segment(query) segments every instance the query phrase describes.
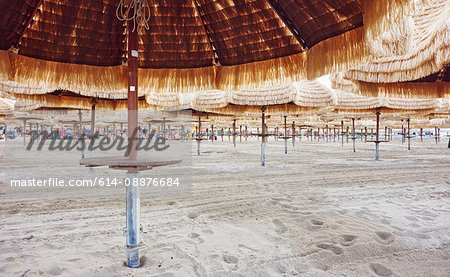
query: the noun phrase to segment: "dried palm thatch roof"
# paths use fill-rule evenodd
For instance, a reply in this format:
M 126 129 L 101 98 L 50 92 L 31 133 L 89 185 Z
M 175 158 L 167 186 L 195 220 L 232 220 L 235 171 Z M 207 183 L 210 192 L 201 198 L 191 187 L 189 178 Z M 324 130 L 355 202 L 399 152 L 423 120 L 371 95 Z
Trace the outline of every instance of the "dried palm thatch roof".
M 337 100 L 336 107 L 336 112 L 341 113 L 352 113 L 364 111 L 374 111 L 379 108 L 383 109 L 383 113 L 392 113 L 401 114 L 414 112 L 431 113 L 437 106 L 437 99 L 406 99 L 400 98 L 378 97 L 369 97 L 357 95 L 337 90 L 333 90 Z
M 14 101 L 8 100 L 10 99 L 0 98 L 0 115 L 4 115 L 13 112 L 14 108 Z
M 230 104 L 246 106 L 257 106 L 274 105 L 285 104 L 293 101 L 296 90 L 292 83 L 288 83 L 282 85 L 270 87 L 266 87 L 257 89 L 250 89 L 239 91 L 230 91 L 229 100 Z
M 194 94 L 191 104 L 192 108 L 200 111 L 214 109 L 219 109 L 227 106 L 229 102 L 228 97 L 228 93 L 218 90 L 211 90 L 209 91 L 201 91 Z
M 209 102 L 202 106 L 197 102 L 196 108 L 227 114 L 233 114 L 240 115 L 244 114 L 251 115 L 257 115 L 261 113 L 261 107 L 265 105 L 267 114 L 302 114 L 323 109 L 334 104 L 334 99 L 330 90 L 316 81 L 304 81 L 294 83 L 288 83 L 281 85 L 256 89 L 250 89 L 238 91 L 230 91 L 226 93 L 216 91 L 213 97 L 208 98 Z M 210 107 L 215 104 L 215 108 Z
M 93 97 L 81 96 L 71 92 L 63 91 L 56 91 L 49 94 L 15 94 L 9 93 L 8 96 L 30 105 L 38 105 L 42 107 L 51 108 L 80 109 L 91 109 Z M 127 110 L 127 100 L 114 100 L 102 98 L 100 99 L 96 99 L 96 108 L 102 110 Z M 155 107 L 150 105 L 143 99 L 138 101 L 139 109 L 155 109 Z
M 312 79 L 329 71 L 343 70 L 355 65 L 366 57 L 364 42 L 363 13 L 369 19 L 364 21 L 365 26 L 373 30 L 383 23 L 373 19 L 388 13 L 386 6 L 401 7 L 410 0 L 380 0 L 381 5 L 371 5 L 372 1 L 350 0 L 253 0 L 249 1 L 201 0 L 184 1 L 174 0 L 153 0 L 148 8 L 150 18 L 147 29 L 143 28 L 139 36 L 139 91 L 146 95 L 150 93 L 167 91 L 188 92 L 203 90 L 238 90 L 298 80 L 305 77 Z M 64 89 L 88 96 L 123 100 L 126 96 L 126 23 L 115 18 L 118 1 L 114 0 L 0 0 L 0 51 L 0 72 L 15 87 L 31 87 L 48 91 Z
M 443 69 L 450 64 L 450 6 L 447 0 L 431 0 L 420 8 L 412 17 L 413 29 L 411 47 L 405 54 L 385 57 L 382 57 L 364 65 L 355 68 L 345 72 L 345 77 L 354 80 L 376 83 L 387 83 L 411 81 L 419 79 L 435 73 Z M 404 44 L 404 41 L 399 42 Z
M 406 98 L 421 98 L 425 99 L 448 98 L 450 99 L 450 82 L 446 81 L 448 77 L 445 77 L 442 82 L 436 80 L 437 76 L 431 75 L 422 81 L 407 82 L 389 83 L 373 83 L 350 80 L 343 77 L 343 73 L 330 75 L 331 87 L 334 89 L 340 90 L 351 93 L 371 97 L 383 97 Z M 450 75 L 450 70 L 445 70 L 445 76 Z
M 295 93 L 293 101 L 296 105 L 300 106 L 309 107 L 314 107 L 335 106 L 335 99 L 333 94 L 331 90 L 317 81 L 308 81 L 304 80 L 297 82 L 293 83 L 295 89 Z

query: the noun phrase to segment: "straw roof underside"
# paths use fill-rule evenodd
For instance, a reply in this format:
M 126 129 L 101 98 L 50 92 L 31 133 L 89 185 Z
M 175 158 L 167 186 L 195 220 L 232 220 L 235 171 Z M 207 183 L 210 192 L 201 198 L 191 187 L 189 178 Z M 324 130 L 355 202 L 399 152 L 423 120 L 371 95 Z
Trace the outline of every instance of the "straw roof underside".
M 374 19 L 390 13 L 383 5 L 372 5 L 371 1 L 351 0 L 273 0 L 227 1 L 219 0 L 203 1 L 156 0 L 151 2 L 149 28 L 141 31 L 138 44 L 139 56 L 139 95 L 165 91 L 190 92 L 202 90 L 239 90 L 300 80 L 306 77 L 311 79 L 330 72 L 344 70 L 365 60 L 366 56 L 364 41 L 363 14 L 366 18 L 364 25 L 375 31 L 383 23 Z M 116 18 L 117 0 L 70 1 L 66 0 L 0 0 L 0 50 L 14 49 L 16 53 L 0 54 L 0 81 L 4 81 L 7 73 L 9 81 L 25 87 L 32 87 L 49 91 L 61 89 L 68 90 L 87 96 L 116 99 L 126 98 L 126 67 L 121 65 L 126 62 L 126 24 Z M 402 7 L 407 0 L 382 0 L 388 6 Z

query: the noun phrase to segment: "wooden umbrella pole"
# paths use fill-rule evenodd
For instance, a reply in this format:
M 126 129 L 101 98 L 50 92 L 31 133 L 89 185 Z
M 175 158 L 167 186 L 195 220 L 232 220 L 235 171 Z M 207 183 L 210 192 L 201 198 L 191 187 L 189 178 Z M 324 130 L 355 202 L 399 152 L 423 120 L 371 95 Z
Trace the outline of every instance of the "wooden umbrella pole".
M 367 141 L 367 127 L 365 127 L 365 144 Z
M 261 107 L 262 115 L 262 131 L 261 135 L 262 139 L 261 148 L 261 165 L 264 166 L 265 166 L 265 151 L 266 141 L 265 132 L 266 134 L 265 125 L 265 106 L 263 106 Z
M 245 128 L 245 132 L 244 137 L 245 135 L 245 141 L 249 140 L 248 139 L 248 129 L 246 125 Z
M 360 139 L 362 142 L 363 138 L 363 130 L 361 127 L 360 134 Z
M 423 128 L 420 128 L 420 134 L 421 142 L 423 142 Z
M 440 142 L 440 128 L 438 128 L 438 133 L 437 131 L 438 137 L 438 142 Z
M 224 130 L 225 129 L 221 128 L 221 140 L 223 143 Z
M 356 152 L 356 145 L 355 147 L 356 142 L 355 129 L 355 118 L 352 118 L 352 132 L 353 148 L 353 152 Z
M 215 138 L 214 131 L 214 125 L 211 125 L 211 137 L 213 143 Z
M 341 121 L 341 146 L 345 145 L 344 144 L 344 123 L 345 122 Z
M 320 141 L 320 127 L 318 127 L 317 131 L 317 135 L 316 136 L 318 140 L 319 143 Z

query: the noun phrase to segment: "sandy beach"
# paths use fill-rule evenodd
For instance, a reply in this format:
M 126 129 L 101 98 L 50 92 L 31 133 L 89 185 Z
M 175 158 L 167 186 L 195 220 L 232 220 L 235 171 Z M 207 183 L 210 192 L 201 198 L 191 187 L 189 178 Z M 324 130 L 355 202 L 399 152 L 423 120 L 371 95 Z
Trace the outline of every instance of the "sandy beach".
M 88 195 L 75 198 L 47 198 L 15 199 L 4 193 L 0 198 L 0 276 L 271 276 L 448 276 L 450 269 L 450 155 L 446 138 L 436 145 L 431 137 L 422 142 L 413 139 L 411 152 L 399 139 L 381 144 L 380 161 L 374 161 L 374 144 L 357 141 L 357 153 L 352 153 L 352 143 L 306 141 L 288 142 L 288 154 L 284 154 L 284 141 L 270 138 L 266 150 L 266 167 L 260 167 L 260 141 L 237 142 L 237 149 L 226 136 L 223 142 L 202 142 L 202 156 L 195 156 L 196 144 L 192 143 L 192 187 L 188 193 L 178 196 L 142 197 L 141 202 L 142 223 L 144 230 L 142 237 L 147 246 L 142 252 L 142 268 L 134 269 L 125 267 L 125 238 L 121 232 L 125 222 L 125 187 L 117 190 L 121 193 L 110 196 L 103 187 Z M 38 172 L 44 168 L 53 168 L 60 174 L 84 173 L 89 170 L 75 164 L 79 161 L 74 156 L 74 164 L 51 161 L 28 168 L 28 172 Z M 94 173 L 100 176 L 118 173 L 106 168 L 97 168 Z M 177 171 L 177 165 L 153 170 L 152 174 L 161 171 Z

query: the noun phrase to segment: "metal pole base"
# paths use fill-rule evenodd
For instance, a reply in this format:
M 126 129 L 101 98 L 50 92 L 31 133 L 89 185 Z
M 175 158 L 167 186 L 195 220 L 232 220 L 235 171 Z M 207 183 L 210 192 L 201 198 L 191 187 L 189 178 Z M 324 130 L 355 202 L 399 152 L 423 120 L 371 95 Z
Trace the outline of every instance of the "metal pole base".
M 197 151 L 197 155 L 200 155 L 200 140 L 198 140 L 197 143 L 198 144 Z
M 234 148 L 236 148 L 236 138 L 234 136 L 233 140 Z
M 375 160 L 379 160 L 379 143 L 377 142 L 375 143 L 376 147 L 376 153 Z
M 285 154 L 287 154 L 287 139 L 285 139 Z
M 139 252 L 138 248 L 133 248 L 129 246 L 127 246 L 127 267 L 134 268 L 139 268 L 140 265 Z
M 127 266 L 131 268 L 138 268 L 140 264 L 138 251 L 140 242 L 140 199 L 138 181 L 139 174 L 132 172 L 127 172 L 126 177 L 126 184 L 128 185 L 126 188 L 126 230 L 127 262 Z
M 408 150 L 411 150 L 410 145 L 410 139 L 408 137 Z
M 356 148 L 355 143 L 356 138 L 353 138 L 353 152 L 356 152 Z
M 265 143 L 262 143 L 261 146 L 261 165 L 264 166 L 265 166 Z

